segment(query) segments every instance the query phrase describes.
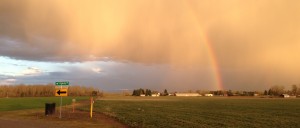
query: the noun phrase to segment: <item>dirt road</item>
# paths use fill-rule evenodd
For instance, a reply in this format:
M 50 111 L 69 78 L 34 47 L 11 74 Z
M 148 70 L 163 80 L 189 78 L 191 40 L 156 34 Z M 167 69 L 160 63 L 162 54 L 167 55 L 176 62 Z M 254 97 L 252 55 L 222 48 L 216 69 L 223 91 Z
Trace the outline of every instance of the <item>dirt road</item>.
M 21 114 L 15 111 L 13 112 L 9 112 L 1 113 L 0 122 L 0 128 L 6 128 L 4 127 L 15 128 L 88 128 L 125 128 L 129 127 L 125 125 L 112 118 L 108 117 L 105 115 L 98 113 L 94 113 L 92 119 L 90 119 L 89 114 L 88 112 L 79 111 L 72 113 L 67 114 L 63 114 L 62 119 L 58 118 L 58 114 L 51 116 L 44 116 L 42 112 L 34 113 L 31 112 L 34 110 L 30 110 L 32 111 L 22 112 Z
M 44 122 L 28 120 L 14 120 L 4 119 L 0 119 L 0 128 L 6 128 L 4 127 L 13 128 L 61 128 L 63 127 L 58 124 L 54 124 L 50 122 Z
M 93 113 L 93 118 L 90 118 L 89 113 L 90 112 L 76 110 L 75 112 L 72 112 L 72 108 L 69 106 L 65 106 L 62 110 L 62 118 L 57 118 L 59 117 L 59 113 L 58 109 L 57 109 L 55 114 L 50 116 L 45 116 L 44 114 L 44 110 L 42 109 L 24 110 L 12 111 L 0 112 L 0 128 L 7 128 L 5 127 L 12 128 L 125 128 L 129 127 L 125 125 L 112 118 L 100 113 Z

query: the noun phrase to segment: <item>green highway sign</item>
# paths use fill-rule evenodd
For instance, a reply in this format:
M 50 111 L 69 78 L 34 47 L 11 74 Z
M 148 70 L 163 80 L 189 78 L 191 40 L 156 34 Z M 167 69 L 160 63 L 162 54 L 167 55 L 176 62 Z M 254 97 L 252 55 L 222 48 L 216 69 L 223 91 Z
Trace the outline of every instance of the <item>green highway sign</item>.
M 59 86 L 68 85 L 69 85 L 69 81 L 64 81 L 66 82 L 55 82 L 55 85 Z

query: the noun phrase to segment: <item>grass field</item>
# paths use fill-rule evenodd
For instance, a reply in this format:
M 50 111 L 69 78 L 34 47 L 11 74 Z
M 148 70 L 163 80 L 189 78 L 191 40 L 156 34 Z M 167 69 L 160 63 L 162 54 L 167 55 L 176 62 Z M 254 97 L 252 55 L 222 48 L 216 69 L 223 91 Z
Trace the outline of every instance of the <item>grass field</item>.
M 103 113 L 113 117 L 126 124 L 133 127 L 176 127 L 180 128 L 185 127 L 253 127 L 296 127 L 300 128 L 300 99 L 261 98 L 221 98 L 213 97 L 209 98 L 205 97 L 124 97 L 120 98 L 116 97 L 117 98 L 104 98 L 101 100 L 95 102 L 94 111 Z
M 60 97 L 23 97 L 21 98 L 0 98 L 0 112 L 3 111 L 8 111 L 19 110 L 28 109 L 43 108 L 45 107 L 45 103 L 56 103 L 56 107 L 60 105 Z M 73 97 L 63 97 L 63 105 L 70 104 L 71 104 Z M 88 99 L 88 97 L 77 97 L 76 99 L 77 101 L 82 100 Z
M 56 108 L 56 111 L 54 115 L 48 116 L 45 115 L 45 103 L 56 103 L 56 106 L 59 107 L 60 103 L 60 97 L 27 97 L 25 98 L 0 98 L 0 128 L 4 127 L 17 128 L 33 128 L 31 127 L 38 128 L 127 128 L 127 126 L 114 119 L 99 113 L 94 113 L 93 118 L 91 119 L 88 112 L 75 110 L 75 112 L 72 112 L 72 106 L 67 106 L 67 104 L 71 104 L 73 97 L 63 97 L 63 104 L 61 116 L 63 118 L 59 118 L 60 113 L 58 112 L 60 108 Z M 88 101 L 89 97 L 76 97 L 76 101 L 86 100 L 81 102 L 77 102 L 75 109 L 81 106 L 88 106 L 89 102 Z

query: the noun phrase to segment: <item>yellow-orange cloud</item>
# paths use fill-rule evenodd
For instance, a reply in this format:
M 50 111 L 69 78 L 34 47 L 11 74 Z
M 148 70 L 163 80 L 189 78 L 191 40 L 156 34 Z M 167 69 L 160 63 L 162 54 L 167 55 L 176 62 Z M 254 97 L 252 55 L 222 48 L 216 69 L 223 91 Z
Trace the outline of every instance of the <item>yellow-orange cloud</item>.
M 300 59 L 299 53 L 300 15 L 300 2 L 295 0 L 278 0 L 256 1 L 232 0 L 228 1 L 214 0 L 165 0 L 161 1 L 151 0 L 132 0 L 128 1 L 116 0 L 91 0 L 87 1 L 75 0 L 49 0 L 44 1 L 32 0 L 17 1 L 11 0 L 1 0 L 0 5 L 0 54 L 6 56 L 17 58 L 33 60 L 60 61 L 78 61 L 91 60 L 91 56 L 95 58 L 102 58 L 111 57 L 116 60 L 150 64 L 165 63 L 177 66 L 181 68 L 192 67 L 208 67 L 212 65 L 210 51 L 214 52 L 218 64 L 222 70 L 242 71 L 255 70 L 266 70 L 265 72 L 275 69 L 287 73 L 300 71 L 299 65 Z M 208 38 L 211 49 L 207 48 Z

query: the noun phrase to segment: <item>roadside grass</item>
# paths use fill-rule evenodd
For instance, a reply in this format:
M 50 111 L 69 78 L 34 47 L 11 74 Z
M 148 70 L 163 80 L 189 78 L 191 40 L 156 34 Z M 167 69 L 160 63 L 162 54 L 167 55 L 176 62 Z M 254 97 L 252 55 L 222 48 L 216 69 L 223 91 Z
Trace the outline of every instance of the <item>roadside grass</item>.
M 111 98 L 107 97 L 95 102 L 94 111 L 102 113 L 115 118 L 120 121 L 132 127 L 172 127 L 176 128 L 189 127 L 245 127 L 261 127 L 265 128 L 272 127 L 300 127 L 300 99 L 262 98 L 242 98 L 200 97 L 115 97 Z M 83 107 L 82 110 L 88 110 L 88 107 Z
M 89 112 L 82 111 L 78 111 L 76 107 L 85 106 L 89 106 L 89 97 L 75 97 L 76 101 L 78 101 L 75 106 L 75 112 L 72 112 L 72 106 L 69 106 L 72 102 L 73 97 L 63 97 L 63 103 L 61 117 L 63 118 L 59 118 L 60 113 L 59 112 L 59 108 L 56 108 L 55 114 L 46 116 L 45 113 L 45 103 L 56 103 L 56 106 L 59 107 L 60 103 L 60 97 L 26 97 L 22 98 L 0 98 L 0 126 L 1 128 L 6 126 L 11 127 L 34 127 L 45 128 L 43 127 L 52 128 L 86 128 L 127 128 L 127 126 L 114 119 L 100 113 L 94 113 L 92 120 L 89 116 Z
M 0 112 L 3 111 L 12 111 L 17 110 L 32 109 L 45 108 L 45 103 L 56 103 L 56 107 L 60 105 L 60 97 L 15 97 L 12 98 L 0 98 Z M 73 97 L 63 97 L 63 105 L 68 105 L 72 103 L 72 101 Z M 86 100 L 89 98 L 87 97 L 76 97 L 75 99 L 78 101 L 82 100 Z

